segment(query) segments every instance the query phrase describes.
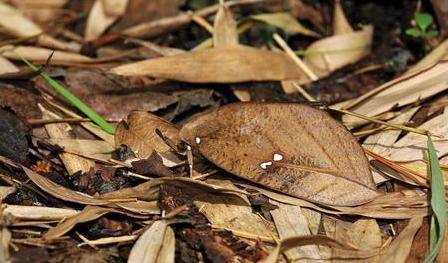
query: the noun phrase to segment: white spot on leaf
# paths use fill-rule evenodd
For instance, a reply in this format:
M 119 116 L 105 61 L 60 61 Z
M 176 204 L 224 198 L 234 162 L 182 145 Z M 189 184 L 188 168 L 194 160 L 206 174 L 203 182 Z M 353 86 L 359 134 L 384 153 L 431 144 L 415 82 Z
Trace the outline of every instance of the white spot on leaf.
M 196 137 L 195 140 L 196 144 L 200 144 L 201 140 L 199 137 Z
M 267 161 L 269 162 L 264 162 L 260 164 L 260 167 L 263 169 L 267 169 L 267 167 L 273 164 L 271 161 Z
M 283 155 L 275 153 L 273 157 L 274 162 L 275 161 L 279 161 L 283 160 Z

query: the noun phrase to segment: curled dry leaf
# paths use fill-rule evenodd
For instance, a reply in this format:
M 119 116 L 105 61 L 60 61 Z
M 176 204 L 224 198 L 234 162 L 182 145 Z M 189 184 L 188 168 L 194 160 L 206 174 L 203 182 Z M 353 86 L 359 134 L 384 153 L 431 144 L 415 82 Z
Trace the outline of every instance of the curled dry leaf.
M 81 212 L 69 218 L 55 227 L 51 228 L 44 236 L 45 239 L 52 239 L 57 238 L 62 236 L 73 228 L 76 224 L 88 222 L 99 218 L 104 215 L 108 213 L 114 212 L 118 212 L 117 210 L 110 208 L 101 207 L 95 206 L 86 206 Z
M 315 42 L 308 47 L 305 53 L 305 57 L 304 61 L 317 76 L 323 77 L 338 69 L 357 61 L 370 53 L 373 34 L 373 26 L 364 26 L 361 30 L 339 35 L 335 35 L 321 39 Z
M 255 15 L 251 16 L 252 19 L 258 21 L 268 24 L 281 29 L 286 33 L 292 35 L 299 34 L 316 37 L 320 37 L 320 34 L 308 29 L 298 22 L 296 18 L 293 17 L 290 13 L 282 12 L 276 13 L 268 13 Z
M 93 40 L 97 38 L 122 15 L 126 12 L 127 0 L 96 0 L 91 9 L 87 21 L 85 32 L 85 40 L 88 41 Z
M 156 132 L 156 129 L 160 130 L 162 134 L 171 139 L 176 144 L 180 142 L 179 131 L 174 125 L 169 122 L 150 113 L 139 111 L 133 111 L 128 117 L 127 122 L 122 121 L 118 124 L 115 135 L 115 145 L 117 147 L 123 144 L 128 145 L 136 154 L 140 158 L 145 159 L 149 157 L 152 153 L 154 151 L 161 153 L 167 152 L 171 149 Z
M 181 137 L 199 150 L 206 158 L 220 167 L 236 175 L 282 192 L 319 203 L 347 206 L 358 205 L 369 201 L 377 196 L 368 161 L 362 149 L 353 136 L 340 124 L 324 112 L 307 106 L 298 104 L 261 103 L 242 103 L 223 106 L 210 113 L 198 117 L 185 124 L 181 131 Z
M 141 235 L 134 245 L 130 253 L 128 260 L 129 263 L 169 263 L 174 262 L 175 250 L 175 236 L 173 231 L 168 225 L 165 221 L 156 221 Z
M 51 195 L 57 198 L 67 201 L 81 204 L 96 205 L 104 205 L 109 203 L 108 201 L 96 199 L 93 197 L 84 193 L 78 192 L 67 188 L 57 184 L 43 176 L 42 176 L 35 172 L 23 166 L 21 166 L 24 171 L 29 178 L 40 188 Z
M 215 48 L 204 50 L 194 51 L 167 57 L 146 60 L 113 68 L 111 73 L 127 76 L 133 76 L 146 75 L 157 78 L 161 78 L 196 83 L 233 83 L 251 81 L 286 80 L 308 80 L 303 72 L 298 69 L 293 61 L 284 54 L 265 50 L 261 50 L 243 45 Z

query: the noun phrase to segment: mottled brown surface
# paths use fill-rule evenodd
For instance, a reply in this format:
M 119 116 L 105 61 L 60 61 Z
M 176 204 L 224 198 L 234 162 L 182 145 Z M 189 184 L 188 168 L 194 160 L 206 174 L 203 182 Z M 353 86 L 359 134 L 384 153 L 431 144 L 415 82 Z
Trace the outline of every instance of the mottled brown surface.
M 280 104 L 272 103 L 266 104 L 248 103 L 228 105 L 210 113 L 197 117 L 183 127 L 181 131 L 181 137 L 198 148 L 205 157 L 223 169 L 240 176 L 277 190 L 320 203 L 335 205 L 354 205 L 366 202 L 377 196 L 368 163 L 363 151 L 353 136 L 341 125 L 324 112 L 310 107 L 298 104 Z M 273 160 L 275 153 L 284 157 L 278 161 Z

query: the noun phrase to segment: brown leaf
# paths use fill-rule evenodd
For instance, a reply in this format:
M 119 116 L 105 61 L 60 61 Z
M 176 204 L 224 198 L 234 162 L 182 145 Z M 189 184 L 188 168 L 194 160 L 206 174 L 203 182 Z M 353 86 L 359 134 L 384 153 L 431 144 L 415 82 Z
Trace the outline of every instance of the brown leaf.
M 316 202 L 332 205 L 356 205 L 370 201 L 377 195 L 367 160 L 362 149 L 352 135 L 341 125 L 324 112 L 304 105 L 271 103 L 262 104 L 256 103 L 240 103 L 225 106 L 205 115 L 199 116 L 186 124 L 181 131 L 181 137 L 199 150 L 206 158 L 220 167 L 241 177 L 285 193 Z
M 213 41 L 214 47 L 229 47 L 238 45 L 239 42 L 237 28 L 237 24 L 233 17 L 233 16 L 229 8 L 223 3 L 221 3 L 217 14 L 214 22 Z
M 214 48 L 200 51 L 194 51 L 172 56 L 146 60 L 125 65 L 113 68 L 111 73 L 127 76 L 133 76 L 146 75 L 157 78 L 162 78 L 195 83 L 233 83 L 251 81 L 284 80 L 301 80 L 306 81 L 307 77 L 298 69 L 293 61 L 284 54 L 270 51 L 262 50 L 246 46 L 238 46 Z
M 176 143 L 180 143 L 179 131 L 174 125 L 150 113 L 139 111 L 133 111 L 128 117 L 127 122 L 120 122 L 117 127 L 115 135 L 115 143 L 117 147 L 123 144 L 128 145 L 136 154 L 140 159 L 148 158 L 152 153 L 154 151 L 161 153 L 169 151 L 171 148 L 156 134 L 155 130 L 158 129 L 166 136 Z
M 12 219 L 31 220 L 35 221 L 40 220 L 60 220 L 64 218 L 74 216 L 80 212 L 72 209 L 62 208 L 35 206 L 10 205 L 5 205 L 2 207 L 3 211 L 3 215 L 12 218 Z

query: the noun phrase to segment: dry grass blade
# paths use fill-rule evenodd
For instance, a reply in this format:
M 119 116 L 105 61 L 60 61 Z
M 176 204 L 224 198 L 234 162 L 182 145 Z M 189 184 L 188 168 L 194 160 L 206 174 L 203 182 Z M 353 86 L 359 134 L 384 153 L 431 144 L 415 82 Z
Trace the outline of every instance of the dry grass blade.
M 174 253 L 175 239 L 173 230 L 171 229 L 165 221 L 156 221 L 141 235 L 134 245 L 130 253 L 128 260 L 129 263 L 142 263 L 140 262 L 149 263 L 167 263 L 174 262 Z
M 165 136 L 172 140 L 176 144 L 180 143 L 179 130 L 171 123 L 150 113 L 139 111 L 133 111 L 128 117 L 126 122 L 123 121 L 118 124 L 115 135 L 115 146 L 118 147 L 123 144 L 128 145 L 136 154 L 140 159 L 148 158 L 154 151 L 162 153 L 172 150 L 171 149 L 156 132 L 157 128 Z
M 66 63 L 88 63 L 94 61 L 90 58 L 76 53 L 67 52 L 63 51 L 55 51 L 50 49 L 38 47 L 26 46 L 5 46 L 0 48 L 0 54 L 6 58 L 13 60 L 22 60 L 22 57 L 28 60 L 43 63 L 45 63 L 51 55 L 51 65 L 63 65 Z
M 324 112 L 307 106 L 295 104 L 255 103 L 243 103 L 224 106 L 212 112 L 198 117 L 185 124 L 181 131 L 181 137 L 199 150 L 206 158 L 220 167 L 238 176 L 285 193 L 316 202 L 332 205 L 352 206 L 367 202 L 377 196 L 368 163 L 363 151 L 351 134 L 341 125 Z
M 258 21 L 277 27 L 281 29 L 286 33 L 291 35 L 300 34 L 308 36 L 316 37 L 320 37 L 320 34 L 308 29 L 301 24 L 289 13 L 281 12 L 276 13 L 271 13 L 259 14 L 251 16 L 252 19 Z
M 112 69 L 111 72 L 117 74 L 127 76 L 138 76 L 145 75 L 157 78 L 161 78 L 196 83 L 234 83 L 250 81 L 285 80 L 306 80 L 306 76 L 296 68 L 293 61 L 283 54 L 240 45 L 241 46 L 213 48 L 201 51 L 194 51 L 182 54 L 166 57 L 146 60 L 117 67 Z

